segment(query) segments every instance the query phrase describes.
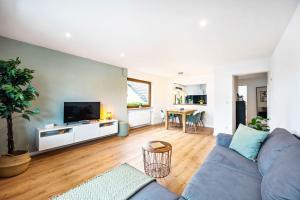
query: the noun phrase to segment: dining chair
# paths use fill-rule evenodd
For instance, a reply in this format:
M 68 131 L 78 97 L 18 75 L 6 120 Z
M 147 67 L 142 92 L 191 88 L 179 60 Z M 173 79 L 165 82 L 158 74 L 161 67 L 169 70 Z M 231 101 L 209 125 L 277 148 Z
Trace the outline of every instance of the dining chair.
M 202 111 L 200 114 L 200 122 L 199 120 L 200 126 L 201 124 L 203 128 L 205 128 L 204 119 L 205 111 Z
M 195 111 L 193 114 L 188 116 L 187 119 L 187 125 L 189 126 L 193 126 L 194 128 L 195 133 L 197 130 L 197 126 L 199 123 L 200 119 L 200 115 L 201 115 L 200 111 Z
M 169 123 L 172 124 L 170 123 L 174 124 L 178 124 L 180 123 L 180 119 L 179 116 L 173 113 L 170 113 L 169 116 Z M 160 109 L 160 114 L 163 121 L 167 120 L 166 119 L 166 115 L 165 111 L 161 110 Z
M 163 122 L 165 121 L 165 112 L 162 110 L 160 110 L 160 115 Z

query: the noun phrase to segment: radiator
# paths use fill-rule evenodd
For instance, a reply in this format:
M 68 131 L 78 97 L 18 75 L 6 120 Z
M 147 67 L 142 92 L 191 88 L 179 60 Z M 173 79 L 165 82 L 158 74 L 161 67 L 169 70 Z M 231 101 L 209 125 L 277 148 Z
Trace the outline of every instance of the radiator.
M 128 114 L 129 126 L 132 127 L 138 127 L 147 125 L 151 124 L 151 108 L 142 108 L 140 109 L 128 109 Z

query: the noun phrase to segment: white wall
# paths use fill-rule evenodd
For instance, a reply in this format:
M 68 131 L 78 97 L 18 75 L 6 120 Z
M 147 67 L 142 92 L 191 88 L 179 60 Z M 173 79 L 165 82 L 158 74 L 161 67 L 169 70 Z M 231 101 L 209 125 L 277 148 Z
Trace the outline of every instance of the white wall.
M 239 75 L 244 75 L 254 73 L 267 72 L 270 68 L 269 59 L 262 58 L 262 59 L 253 60 L 227 65 L 219 66 L 215 68 L 215 73 L 214 77 L 215 83 L 214 88 L 215 86 L 215 94 L 214 99 L 215 97 L 214 108 L 214 134 L 223 133 L 227 133 L 232 134 L 234 130 L 234 123 L 233 123 L 235 114 L 233 116 L 235 109 L 233 105 L 234 100 L 234 76 Z
M 271 59 L 271 71 L 270 75 L 271 77 L 270 86 L 269 90 L 271 90 L 270 111 L 270 122 L 271 128 L 282 127 L 287 129 L 292 132 L 296 132 L 300 133 L 300 62 L 300 5 L 299 5 L 293 16 L 274 53 Z
M 205 112 L 204 122 L 207 127 L 213 127 L 214 123 L 214 115 L 213 117 L 214 111 L 214 99 L 215 101 L 214 94 L 214 72 L 213 74 L 212 72 L 205 75 L 185 76 L 185 75 L 177 77 L 171 78 L 169 79 L 168 84 L 167 94 L 168 98 L 168 108 L 179 108 L 192 109 L 196 109 L 201 111 L 205 111 L 206 113 Z M 173 105 L 174 99 L 173 93 L 172 93 L 174 85 L 172 84 L 177 83 L 185 85 L 196 84 L 207 84 L 206 90 L 207 96 L 207 104 L 206 106 L 200 105 Z
M 0 58 L 5 60 L 20 57 L 23 65 L 35 70 L 33 84 L 36 87 L 40 94 L 39 98 L 33 102 L 34 106 L 40 107 L 41 113 L 33 118 L 29 122 L 20 118 L 14 120 L 15 141 L 17 149 L 25 149 L 29 143 L 30 150 L 34 150 L 35 144 L 35 128 L 42 127 L 46 124 L 52 123 L 63 124 L 63 103 L 67 101 L 101 101 L 101 115 L 103 118 L 106 111 L 111 111 L 114 117 L 121 120 L 127 121 L 126 97 L 127 89 L 127 70 L 114 66 L 97 62 L 56 51 L 0 37 Z M 6 152 L 6 124 L 4 120 L 0 118 L 0 154 Z
M 264 74 L 260 74 L 255 77 L 243 79 L 238 79 L 238 86 L 245 85 L 247 86 L 247 122 L 250 122 L 251 119 L 257 116 L 257 107 L 256 92 L 256 88 L 259 87 L 267 86 L 268 84 L 268 78 L 267 73 L 262 73 Z
M 206 84 L 196 84 L 194 85 L 186 85 L 185 87 L 185 91 L 187 95 L 206 95 Z
M 165 110 L 167 106 L 167 100 L 166 96 L 167 86 L 167 78 L 154 75 L 140 72 L 133 70 L 128 69 L 128 77 L 143 80 L 152 82 L 151 83 L 151 87 L 152 93 L 151 98 L 152 96 L 151 103 L 152 110 L 151 119 L 151 124 L 155 124 L 162 123 L 161 115 L 160 114 L 160 110 Z
M 162 122 L 160 114 L 160 110 L 164 110 L 172 108 L 179 108 L 183 107 L 187 109 L 195 109 L 203 111 L 206 111 L 205 118 L 205 123 L 207 127 L 213 127 L 213 117 L 214 95 L 214 84 L 213 73 L 206 75 L 192 76 L 172 77 L 174 78 L 167 77 L 163 77 L 149 74 L 128 69 L 128 77 L 143 80 L 150 81 L 152 84 L 152 111 L 151 124 L 157 124 Z M 207 84 L 206 92 L 207 94 L 207 99 L 208 103 L 207 106 L 195 105 L 173 105 L 174 97 L 172 92 L 173 90 L 174 83 L 185 84 L 183 85 L 198 84 Z

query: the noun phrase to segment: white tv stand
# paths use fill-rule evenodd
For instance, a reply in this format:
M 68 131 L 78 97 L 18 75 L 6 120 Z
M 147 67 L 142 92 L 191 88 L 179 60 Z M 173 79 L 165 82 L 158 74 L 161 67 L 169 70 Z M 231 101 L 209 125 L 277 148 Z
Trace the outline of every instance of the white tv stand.
M 79 124 L 81 123 L 60 126 L 56 126 L 52 128 L 43 128 L 37 129 L 36 140 L 36 144 L 38 151 L 42 151 L 52 149 L 83 142 L 86 141 L 111 135 L 118 133 L 118 120 L 102 120 L 94 122 L 87 124 Z

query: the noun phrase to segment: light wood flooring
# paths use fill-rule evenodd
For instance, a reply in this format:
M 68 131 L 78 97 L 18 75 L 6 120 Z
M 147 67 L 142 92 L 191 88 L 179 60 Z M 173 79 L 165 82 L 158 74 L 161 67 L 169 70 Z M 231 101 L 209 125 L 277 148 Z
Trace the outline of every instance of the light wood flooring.
M 142 151 L 141 149 L 142 145 L 151 140 L 163 140 L 172 144 L 173 148 L 171 174 L 167 177 L 157 181 L 179 195 L 182 192 L 189 180 L 201 165 L 212 148 L 215 144 L 215 140 L 213 134 L 213 129 L 207 128 L 203 128 L 199 129 L 198 133 L 184 133 L 179 129 L 165 130 L 163 126 L 151 126 L 130 131 L 130 136 L 123 138 L 115 136 L 86 143 L 54 151 L 48 153 L 33 157 L 29 170 L 18 176 L 6 179 L 0 179 L 0 200 L 12 199 L 17 200 L 49 199 L 48 198 L 66 191 L 77 185 L 118 165 L 125 162 L 143 171 Z

